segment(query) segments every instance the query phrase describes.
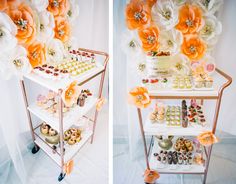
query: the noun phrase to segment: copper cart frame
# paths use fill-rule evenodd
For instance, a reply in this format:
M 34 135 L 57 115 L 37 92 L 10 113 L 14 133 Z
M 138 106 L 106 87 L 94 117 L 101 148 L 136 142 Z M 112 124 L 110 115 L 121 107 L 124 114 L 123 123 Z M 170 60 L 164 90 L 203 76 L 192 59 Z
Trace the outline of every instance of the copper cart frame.
M 56 152 L 54 153 L 60 155 L 61 162 L 60 166 L 61 170 L 61 172 L 58 178 L 58 182 L 59 181 L 63 180 L 66 174 L 64 170 L 65 163 L 64 162 L 64 138 L 63 119 L 63 103 L 61 95 L 63 91 L 63 89 L 59 89 L 57 93 L 57 94 L 59 98 L 58 102 L 59 106 L 58 110 L 59 112 L 59 117 L 58 121 L 59 125 L 59 129 L 60 141 L 59 140 L 60 148 L 60 153 L 59 153 L 52 148 L 46 141 L 40 138 L 40 137 L 35 131 L 40 125 L 36 126 L 38 127 L 33 127 L 32 119 L 31 117 L 31 113 L 28 108 L 29 106 L 25 84 L 24 79 L 20 80 L 20 84 L 26 110 L 28 122 L 30 128 L 31 136 L 33 140 L 34 144 L 34 146 L 32 149 L 32 153 L 34 154 L 38 152 L 40 148 L 36 143 L 35 140 L 36 140 L 36 136 L 54 151 Z M 88 82 L 94 78 L 100 75 L 101 75 L 98 94 L 98 99 L 102 97 L 103 88 L 104 84 L 106 70 L 109 59 L 109 55 L 107 53 L 99 51 L 91 50 L 83 48 L 79 48 L 78 50 L 80 51 L 87 52 L 104 57 L 103 66 L 103 70 L 86 79 L 78 84 L 80 86 Z M 94 116 L 92 119 L 84 115 L 83 117 L 88 119 L 86 120 L 93 122 L 92 133 L 91 137 L 90 138 L 90 143 L 92 144 L 94 140 L 94 136 L 97 122 L 98 115 L 98 111 L 96 108 Z M 73 155 L 72 159 L 78 153 L 80 149 Z
M 225 88 L 227 88 L 232 82 L 232 78 L 221 70 L 217 68 L 216 67 L 216 72 L 222 76 L 227 80 L 220 88 L 217 96 L 153 96 L 149 95 L 151 99 L 196 99 L 201 100 L 202 105 L 205 99 L 210 100 L 216 100 L 216 104 L 214 117 L 213 122 L 212 133 L 215 134 L 218 120 L 221 103 L 223 93 Z M 141 132 L 144 149 L 146 168 L 150 170 L 149 157 L 151 148 L 153 145 L 153 136 L 152 134 L 149 149 L 147 146 L 144 129 L 142 116 L 141 109 L 137 108 L 138 117 L 140 129 Z M 158 172 L 161 174 L 191 174 L 204 175 L 203 182 L 203 184 L 206 184 L 206 182 L 209 166 L 212 151 L 213 145 L 212 145 L 208 147 L 204 147 L 204 150 L 206 155 L 206 159 L 205 170 L 203 173 L 197 172 L 198 173 L 180 172 Z

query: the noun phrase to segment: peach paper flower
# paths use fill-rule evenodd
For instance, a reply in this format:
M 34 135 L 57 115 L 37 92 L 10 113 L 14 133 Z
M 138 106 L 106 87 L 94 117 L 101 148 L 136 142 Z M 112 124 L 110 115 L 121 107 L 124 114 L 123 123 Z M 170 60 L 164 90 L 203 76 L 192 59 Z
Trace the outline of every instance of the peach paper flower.
M 96 104 L 96 108 L 99 112 L 100 111 L 102 107 L 103 107 L 106 102 L 106 99 L 103 97 L 102 97 L 99 99 L 98 100 Z
M 201 145 L 205 146 L 209 146 L 213 144 L 218 142 L 218 140 L 215 135 L 211 132 L 209 132 L 211 131 L 202 133 L 198 136 L 197 137 L 197 138 Z
M 150 18 L 150 10 L 145 6 L 144 2 L 143 2 L 139 0 L 132 0 L 126 7 L 125 16 L 126 14 L 126 21 L 127 27 L 131 30 L 139 28 L 145 25 L 149 22 Z
M 47 8 L 47 10 L 53 14 L 54 16 L 58 16 L 65 15 L 68 11 L 70 6 L 69 4 L 69 0 L 49 0 L 49 4 Z
M 137 87 L 133 89 L 129 92 L 129 99 L 130 103 L 134 104 L 136 107 L 141 108 L 145 108 L 149 105 L 151 104 L 151 100 L 148 93 L 147 89 L 143 87 Z
M 177 25 L 176 24 L 176 29 L 180 30 L 183 34 L 186 34 L 199 32 L 200 29 L 204 26 L 204 22 L 202 17 L 202 13 L 201 9 L 196 6 L 192 5 L 185 5 L 181 7 L 179 11 L 179 21 Z
M 55 17 L 55 29 L 54 27 L 55 34 L 55 38 L 59 39 L 60 40 L 63 42 L 69 41 L 68 40 L 70 36 L 70 27 L 69 23 L 65 17 L 59 16 L 57 17 Z
M 139 29 L 138 35 L 139 33 L 139 37 L 142 43 L 142 47 L 144 51 L 148 52 L 149 51 L 157 51 L 159 47 L 158 37 L 159 33 L 158 28 L 155 26 L 149 26 L 151 27 L 144 28 L 140 30 Z
M 197 37 L 197 35 L 187 35 L 189 36 L 185 36 L 184 41 L 181 47 L 182 53 L 186 55 L 190 60 L 196 60 L 194 61 L 201 59 L 204 55 L 206 51 L 206 45 L 202 40 Z
M 147 183 L 151 183 L 149 184 L 154 183 L 155 183 L 155 182 L 160 176 L 158 172 L 154 170 L 152 170 L 146 169 L 144 175 L 144 182 Z
M 40 65 L 45 63 L 46 61 L 46 49 L 45 45 L 39 42 L 35 42 L 28 46 L 28 56 L 30 63 L 33 68 Z
M 17 32 L 16 37 L 18 40 L 20 44 L 25 44 L 27 45 L 31 43 L 35 39 L 36 31 L 36 26 L 33 17 L 33 12 L 31 8 L 27 5 L 23 3 L 16 8 L 18 9 L 9 9 L 8 13 L 11 18 L 16 25 L 17 27 Z
M 12 9 L 16 8 L 19 4 L 21 2 L 18 0 L 0 0 L 0 11 L 7 11 L 9 8 Z
M 79 86 L 78 86 L 76 81 L 72 82 L 63 92 L 62 95 L 62 99 L 64 103 L 67 107 L 71 107 L 74 103 L 76 103 L 80 93 L 79 90 Z
M 64 169 L 67 175 L 71 173 L 73 169 L 74 165 L 74 162 L 75 161 L 71 160 L 69 161 L 65 164 Z

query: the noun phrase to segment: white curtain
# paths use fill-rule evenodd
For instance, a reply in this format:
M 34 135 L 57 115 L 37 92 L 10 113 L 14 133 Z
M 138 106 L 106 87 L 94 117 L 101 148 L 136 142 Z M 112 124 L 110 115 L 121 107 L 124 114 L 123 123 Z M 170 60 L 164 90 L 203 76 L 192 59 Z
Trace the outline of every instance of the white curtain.
M 7 81 L 0 80 L 0 105 L 1 103 L 0 111 L 0 184 L 15 184 L 14 182 L 18 180 L 18 184 L 23 184 L 27 183 L 27 175 L 31 173 L 30 168 L 25 167 L 27 160 L 24 159 L 24 153 L 27 151 L 31 151 L 29 145 L 32 141 L 29 131 L 29 128 L 25 109 L 18 79 L 13 78 Z M 109 29 L 108 31 L 109 23 L 108 25 L 109 13 L 108 9 L 109 5 L 108 0 L 88 0 L 84 1 L 75 1 L 79 4 L 80 12 L 78 19 L 78 24 L 74 25 L 73 31 L 73 35 L 78 41 L 78 45 L 79 47 L 108 52 L 108 37 Z M 26 83 L 30 99 L 34 98 L 42 89 L 28 82 Z M 108 74 L 107 72 L 104 87 L 104 96 L 108 99 Z M 99 79 L 95 79 L 91 84 L 94 88 L 97 88 Z M 30 184 L 39 183 L 36 181 L 32 181 L 31 179 Z M 10 171 L 14 171 L 14 173 L 10 173 Z M 12 176 L 15 180 L 12 181 Z
M 129 90 L 136 85 L 140 85 L 137 81 L 137 75 L 133 74 L 131 65 L 133 61 L 126 57 L 124 53 L 122 52 L 120 43 L 122 38 L 122 33 L 126 31 L 124 12 L 125 12 L 126 0 L 114 1 L 114 138 L 118 140 L 122 137 L 128 138 L 129 148 L 131 158 L 135 158 L 141 154 L 137 153 L 138 147 L 142 146 L 136 108 L 127 104 L 127 95 Z M 236 76 L 235 70 L 236 66 L 236 39 L 235 35 L 236 29 L 236 25 L 234 20 L 236 16 L 236 4 L 234 0 L 225 0 L 224 4 L 219 13 L 218 16 L 223 25 L 223 31 L 214 51 L 214 56 L 218 67 L 233 77 L 233 82 L 230 87 L 226 89 L 223 98 L 219 117 L 217 130 L 220 132 L 224 131 L 236 135 L 236 127 L 234 115 L 236 114 L 235 82 Z M 214 102 L 207 102 L 206 107 L 208 111 L 208 115 L 212 115 L 212 109 L 216 107 Z M 147 117 L 143 114 L 144 120 Z M 219 138 L 223 138 L 221 133 Z

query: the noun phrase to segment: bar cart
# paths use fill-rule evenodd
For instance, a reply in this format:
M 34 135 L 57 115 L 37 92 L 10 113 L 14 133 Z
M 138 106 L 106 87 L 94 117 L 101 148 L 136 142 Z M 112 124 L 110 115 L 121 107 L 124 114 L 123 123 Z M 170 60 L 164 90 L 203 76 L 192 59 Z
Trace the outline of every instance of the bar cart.
M 222 97 L 224 89 L 228 87 L 232 82 L 232 78 L 222 71 L 216 67 L 216 71 L 213 77 L 215 82 L 212 90 L 200 90 L 198 91 L 194 90 L 186 91 L 164 90 L 149 90 L 149 95 L 151 99 L 179 100 L 180 99 L 193 99 L 199 101 L 202 106 L 205 100 L 216 100 L 215 114 L 214 115 L 213 122 L 211 125 L 208 121 L 206 126 L 202 127 L 192 127 L 190 126 L 186 128 L 178 127 L 168 127 L 164 124 L 152 124 L 148 118 L 144 124 L 143 122 L 142 113 L 140 108 L 137 108 L 138 115 L 140 127 L 142 138 L 144 145 L 144 149 L 146 165 L 147 169 L 155 169 L 161 174 L 195 174 L 204 176 L 203 180 L 203 184 L 207 183 L 206 182 L 212 150 L 212 145 L 207 147 L 203 146 L 203 150 L 204 156 L 206 160 L 204 164 L 200 165 L 191 165 L 191 169 L 186 169 L 186 165 L 181 165 L 176 169 L 172 169 L 169 167 L 157 168 L 157 160 L 154 156 L 154 152 L 158 150 L 158 146 L 157 142 L 153 137 L 157 135 L 161 135 L 184 136 L 189 136 L 193 137 L 197 136 L 201 133 L 208 131 L 210 131 L 215 135 Z M 151 136 L 151 139 L 149 147 L 147 145 L 146 136 Z
M 58 182 L 59 181 L 63 180 L 66 174 L 64 167 L 67 162 L 72 159 L 87 142 L 91 139 L 91 145 L 93 142 L 94 136 L 98 114 L 98 110 L 95 109 L 95 113 L 93 118 L 86 117 L 86 114 L 93 108 L 95 108 L 97 102 L 102 96 L 103 87 L 105 76 L 106 69 L 108 62 L 109 58 L 108 54 L 103 52 L 79 48 L 78 51 L 82 52 L 86 52 L 102 58 L 103 63 L 96 63 L 96 67 L 88 71 L 73 78 L 68 78 L 56 81 L 46 79 L 34 73 L 33 72 L 24 76 L 24 78 L 33 82 L 56 93 L 58 97 L 58 117 L 54 117 L 38 108 L 36 104 L 29 104 L 28 101 L 27 94 L 25 86 L 25 81 L 21 79 L 20 83 L 27 113 L 28 120 L 30 128 L 32 138 L 34 143 L 34 147 L 32 149 L 32 153 L 34 154 L 38 152 L 40 148 L 53 160 L 60 166 L 61 172 L 58 178 Z M 83 85 L 92 79 L 101 75 L 99 89 L 97 97 L 91 97 L 83 107 L 78 106 L 68 115 L 65 118 L 63 115 L 63 101 L 61 95 L 64 89 L 72 82 L 76 80 L 79 86 Z M 70 147 L 66 147 L 64 140 L 64 131 L 74 125 L 79 118 L 84 118 L 92 123 L 92 127 L 90 130 L 84 131 L 82 139 L 79 143 Z M 41 124 L 34 127 L 32 121 L 31 115 L 33 115 L 50 125 L 53 129 L 57 131 L 59 135 L 59 147 L 56 149 L 51 145 L 46 142 L 40 135 L 39 129 Z

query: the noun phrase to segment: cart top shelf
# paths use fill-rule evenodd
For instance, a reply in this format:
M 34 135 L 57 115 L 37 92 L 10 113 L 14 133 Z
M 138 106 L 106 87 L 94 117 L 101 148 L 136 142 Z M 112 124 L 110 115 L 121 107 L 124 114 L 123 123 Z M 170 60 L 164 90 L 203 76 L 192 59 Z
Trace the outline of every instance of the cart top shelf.
M 185 91 L 168 89 L 150 90 L 149 89 L 149 94 L 151 98 L 158 98 L 169 99 L 192 98 L 211 99 L 216 99 L 218 98 L 221 91 L 222 90 L 231 84 L 232 80 L 232 78 L 220 70 L 216 68 L 216 72 L 212 76 L 214 80 L 213 90 L 187 90 Z
M 77 81 L 79 85 L 80 84 L 84 83 L 87 80 L 96 76 L 104 71 L 106 69 L 101 64 L 97 64 L 97 67 L 94 68 L 78 76 L 74 77 L 66 78 L 59 80 L 53 80 L 45 78 L 42 77 L 32 72 L 31 73 L 24 76 L 26 78 L 44 87 L 57 93 L 59 89 L 64 89 L 68 86 L 74 81 Z

